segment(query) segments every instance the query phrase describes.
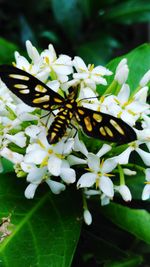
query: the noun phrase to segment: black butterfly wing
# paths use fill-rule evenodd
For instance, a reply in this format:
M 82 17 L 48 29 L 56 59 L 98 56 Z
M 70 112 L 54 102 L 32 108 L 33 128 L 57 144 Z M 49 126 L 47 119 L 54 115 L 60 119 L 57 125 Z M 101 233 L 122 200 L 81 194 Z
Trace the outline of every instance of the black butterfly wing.
M 46 85 L 32 75 L 22 70 L 10 65 L 1 65 L 0 68 L 0 77 L 7 87 L 24 102 L 28 105 L 46 110 L 52 110 L 54 106 L 60 105 L 64 102 L 64 98 L 57 93 L 55 92 Z
M 122 120 L 113 116 L 100 112 L 94 111 L 84 107 L 77 107 L 75 114 L 77 120 L 82 127 L 84 132 L 89 136 L 102 140 L 119 143 L 119 144 L 123 144 L 128 143 L 137 139 L 135 131 L 126 123 Z

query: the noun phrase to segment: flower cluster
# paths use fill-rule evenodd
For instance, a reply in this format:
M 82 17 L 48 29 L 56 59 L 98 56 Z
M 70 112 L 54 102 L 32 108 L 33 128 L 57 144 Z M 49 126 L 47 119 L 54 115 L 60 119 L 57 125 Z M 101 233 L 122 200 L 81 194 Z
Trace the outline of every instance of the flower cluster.
M 26 44 L 29 61 L 17 52 L 15 52 L 15 66 L 28 72 L 46 84 L 48 87 L 64 97 L 69 94 L 69 88 L 72 86 L 77 86 L 79 91 L 77 100 L 83 106 L 96 111 L 100 111 L 114 116 L 123 120 L 129 125 L 134 128 L 138 139 L 126 145 L 119 146 L 100 141 L 96 142 L 94 149 L 88 145 L 88 138 L 83 135 L 80 131 L 68 128 L 65 134 L 57 144 L 49 144 L 46 137 L 48 129 L 53 121 L 58 110 L 54 110 L 52 114 L 46 116 L 46 112 L 40 109 L 31 107 L 25 104 L 11 92 L 1 80 L 0 83 L 0 155 L 14 163 L 14 167 L 18 177 L 26 177 L 28 184 L 24 194 L 28 198 L 33 198 L 38 186 L 46 182 L 50 189 L 54 194 L 58 194 L 65 189 L 67 185 L 75 183 L 77 189 L 82 188 L 83 198 L 84 220 L 89 225 L 92 221 L 91 213 L 88 208 L 86 200 L 94 196 L 99 196 L 102 205 L 108 204 L 113 198 L 115 193 L 119 193 L 124 201 L 131 201 L 132 196 L 125 179 L 127 176 L 136 175 L 139 169 L 145 173 L 146 183 L 143 190 L 142 199 L 145 200 L 150 197 L 150 167 L 150 146 L 150 120 L 149 116 L 150 112 L 149 106 L 146 101 L 148 92 L 148 84 L 150 80 L 150 70 L 146 73 L 139 83 L 139 87 L 135 88 L 134 94 L 130 92 L 130 88 L 127 82 L 129 70 L 126 59 L 121 60 L 116 69 L 114 76 L 114 80 L 108 85 L 106 77 L 114 73 L 104 67 L 91 65 L 87 66 L 81 58 L 77 56 L 73 59 L 66 55 L 57 55 L 53 47 L 50 43 L 49 47 L 40 54 L 29 40 Z M 147 168 L 142 167 L 129 161 L 131 153 L 137 153 Z M 102 85 L 106 88 L 103 94 L 97 94 L 97 85 Z M 137 122 L 141 123 L 139 129 L 136 128 Z M 95 143 L 94 138 L 91 142 Z M 73 122 L 77 128 L 76 122 Z

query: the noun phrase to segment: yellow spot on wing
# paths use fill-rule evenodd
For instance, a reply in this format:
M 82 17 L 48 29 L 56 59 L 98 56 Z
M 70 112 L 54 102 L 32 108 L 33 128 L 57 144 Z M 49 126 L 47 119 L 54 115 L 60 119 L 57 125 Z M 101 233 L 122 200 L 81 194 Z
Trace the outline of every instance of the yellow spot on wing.
M 14 87 L 18 89 L 24 89 L 28 88 L 28 86 L 23 84 L 14 84 Z
M 54 101 L 58 103 L 62 103 L 62 100 L 58 98 L 54 97 Z
M 29 77 L 17 74 L 9 74 L 8 76 L 11 78 L 23 80 L 29 80 Z
M 87 130 L 90 131 L 92 131 L 92 125 L 90 121 L 90 116 L 89 118 L 88 116 L 84 118 L 84 122 Z
M 100 130 L 100 133 L 104 136 L 106 136 L 106 133 L 103 127 L 100 127 L 99 132 Z
M 78 113 L 82 115 L 84 115 L 84 111 L 80 109 L 78 109 Z
M 72 107 L 72 105 L 70 104 L 66 104 L 66 107 L 71 109 Z
M 49 95 L 45 95 L 45 96 L 39 98 L 35 98 L 33 101 L 33 103 L 38 104 L 45 102 L 48 102 L 50 100 L 50 96 Z
M 43 105 L 43 108 L 48 108 L 49 107 L 48 103 L 47 105 Z
M 102 115 L 95 113 L 93 115 L 93 120 L 94 118 L 97 122 L 101 122 L 103 118 Z
M 107 134 L 111 137 L 113 137 L 113 133 L 110 129 L 109 127 L 105 126 L 104 128 Z
M 30 90 L 29 92 L 29 89 L 26 89 L 18 91 L 22 94 L 29 94 Z
M 38 85 L 35 87 L 35 91 L 45 93 L 47 92 L 47 89 L 44 87 L 40 85 Z
M 110 119 L 110 122 L 115 129 L 121 134 L 124 135 L 124 132 L 120 125 L 115 121 L 112 119 Z

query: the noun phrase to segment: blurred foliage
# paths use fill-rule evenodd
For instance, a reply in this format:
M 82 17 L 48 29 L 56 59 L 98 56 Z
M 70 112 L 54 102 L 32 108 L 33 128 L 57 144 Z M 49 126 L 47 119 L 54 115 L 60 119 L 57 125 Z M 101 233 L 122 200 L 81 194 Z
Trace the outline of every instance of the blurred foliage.
M 117 0 L 69 0 L 46 0 L 38 1 L 34 0 L 26 1 L 24 0 L 20 1 L 0 0 L 0 36 L 16 44 L 23 49 L 24 47 L 25 40 L 29 39 L 37 46 L 40 48 L 45 48 L 50 42 L 54 44 L 58 53 L 66 53 L 72 55 L 78 54 L 78 55 L 82 56 L 87 63 L 92 62 L 96 64 L 108 62 L 115 54 L 119 55 L 122 51 L 125 52 L 137 45 L 146 41 L 148 37 L 146 22 L 150 21 L 150 2 L 146 0 L 127 0 L 121 2 Z M 146 24 L 141 24 L 137 29 L 137 23 L 144 23 Z

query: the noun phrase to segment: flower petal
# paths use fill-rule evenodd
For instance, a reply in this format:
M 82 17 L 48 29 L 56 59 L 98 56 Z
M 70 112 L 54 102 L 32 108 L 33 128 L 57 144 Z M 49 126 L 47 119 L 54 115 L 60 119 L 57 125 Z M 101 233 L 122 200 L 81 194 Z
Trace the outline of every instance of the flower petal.
M 101 190 L 104 194 L 110 198 L 113 198 L 114 194 L 113 184 L 110 178 L 105 176 L 102 176 L 100 179 L 99 186 Z
M 48 169 L 51 174 L 55 176 L 59 176 L 61 171 L 61 167 L 62 161 L 61 159 L 54 155 L 52 155 L 49 157 L 48 164 Z
M 53 193 L 55 194 L 59 194 L 66 189 L 66 186 L 64 184 L 48 179 L 47 178 L 46 182 L 50 188 Z
M 34 184 L 30 183 L 27 187 L 24 193 L 26 198 L 31 199 L 34 197 L 36 189 L 37 189 L 38 185 L 39 184 Z
M 78 181 L 77 186 L 79 188 L 88 187 L 92 186 L 95 182 L 96 178 L 96 174 L 90 173 L 86 173 L 82 175 Z

